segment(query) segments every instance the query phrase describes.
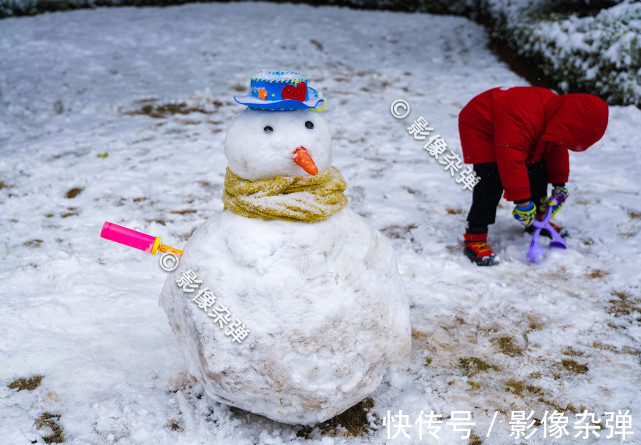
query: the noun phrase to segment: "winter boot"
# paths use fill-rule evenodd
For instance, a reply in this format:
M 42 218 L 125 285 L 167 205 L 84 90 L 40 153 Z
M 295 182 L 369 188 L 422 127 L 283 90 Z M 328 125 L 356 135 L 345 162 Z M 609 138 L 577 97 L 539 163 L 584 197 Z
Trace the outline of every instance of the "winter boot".
M 480 266 L 490 266 L 499 264 L 499 259 L 495 252 L 487 245 L 487 233 L 481 234 L 474 234 L 464 233 L 464 240 L 465 244 L 464 253 L 470 260 Z

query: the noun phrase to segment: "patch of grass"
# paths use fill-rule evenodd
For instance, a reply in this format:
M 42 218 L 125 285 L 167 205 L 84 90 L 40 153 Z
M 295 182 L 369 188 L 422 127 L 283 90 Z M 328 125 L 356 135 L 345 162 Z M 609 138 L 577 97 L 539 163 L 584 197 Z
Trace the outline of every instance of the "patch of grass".
M 412 330 L 411 335 L 413 339 L 422 339 L 427 337 L 427 334 L 421 331 L 417 330 Z
M 628 214 L 631 219 L 641 219 L 641 212 L 628 211 Z
M 567 416 L 566 412 L 570 412 L 575 414 L 579 411 L 571 404 L 563 406 L 555 401 L 547 399 L 543 397 L 539 397 L 538 401 L 548 406 L 554 410 L 564 413 Z
M 26 241 L 26 242 L 22 244 L 27 247 L 40 247 L 43 240 L 39 239 L 34 239 L 32 240 Z
M 545 327 L 545 326 L 541 320 L 533 319 L 535 318 L 530 318 L 530 320 L 527 326 L 529 330 L 534 331 L 542 331 Z
M 602 278 L 610 274 L 609 273 L 609 272 L 601 270 L 602 269 L 593 269 L 584 275 L 590 279 L 597 279 Z
M 451 206 L 446 205 L 445 208 L 446 213 L 452 215 L 457 215 L 462 213 L 463 211 L 462 209 L 454 208 L 449 207 Z
M 188 241 L 196 230 L 196 227 L 194 227 L 190 232 L 180 235 L 180 238 L 184 241 Z M 164 224 L 165 223 L 161 224 L 164 225 Z
M 7 385 L 11 389 L 16 389 L 19 391 L 23 390 L 27 390 L 31 391 L 36 389 L 41 383 L 43 376 L 41 375 L 35 375 L 28 378 L 20 378 L 16 379 Z
M 432 363 L 432 358 L 428 356 L 426 356 L 425 359 L 424 366 L 427 367 Z
M 404 186 L 403 188 L 410 194 L 420 194 L 420 191 L 416 189 L 410 187 Z
M 43 440 L 47 443 L 62 443 L 66 440 L 61 426 L 57 423 L 60 419 L 61 415 L 59 414 L 54 414 L 47 411 L 40 416 L 36 419 L 36 428 L 40 430 L 48 428 L 52 431 L 50 434 L 43 436 Z
M 560 351 L 563 355 L 574 356 L 584 356 L 584 353 L 580 351 L 575 350 L 573 347 L 569 346 Z
M 14 187 L 9 185 L 8 185 L 2 181 L 0 179 L 0 189 L 9 188 Z
M 187 106 L 185 103 L 174 104 L 170 103 L 168 104 L 160 105 L 155 107 L 148 105 L 142 108 L 149 110 L 153 110 L 160 113 L 171 114 L 178 114 L 176 113 L 186 114 L 183 112 Z
M 562 413 L 570 412 L 575 414 L 579 411 L 571 404 L 567 404 L 566 406 L 561 406 L 561 404 L 547 397 L 544 390 L 540 387 L 521 380 L 517 380 L 511 377 L 505 384 L 505 390 L 523 398 L 533 398 L 540 403 L 546 405 L 552 409 Z M 509 413 L 498 410 L 507 416 Z M 519 409 L 516 406 L 513 410 Z
M 318 51 L 323 51 L 323 45 L 319 42 L 313 39 L 310 39 L 310 43 L 316 47 Z
M 166 425 L 170 430 L 175 431 L 181 432 L 184 431 L 184 427 L 181 421 L 176 419 L 170 419 Z
M 618 354 L 641 355 L 641 350 L 632 348 L 628 346 L 624 346 L 624 347 L 620 349 L 614 345 L 608 344 L 604 344 L 600 342 L 593 342 L 592 347 L 596 349 L 605 350 Z
M 340 414 L 316 426 L 321 430 L 323 435 L 334 436 L 361 437 L 368 435 L 371 429 L 368 414 L 374 406 L 374 400 L 368 397 L 359 403 Z M 310 439 L 313 428 L 305 426 L 297 432 L 297 436 Z M 375 418 L 374 423 L 380 424 L 382 420 Z
M 482 359 L 477 357 L 469 357 L 465 358 L 459 358 L 459 367 L 462 371 L 465 376 L 471 377 L 481 372 L 486 372 L 491 370 L 496 371 L 500 371 L 500 368 L 494 365 L 488 363 Z
M 522 396 L 526 394 L 531 394 L 539 396 L 543 396 L 544 394 L 543 389 L 537 386 L 529 384 L 524 381 L 520 381 L 513 378 L 510 378 L 505 384 L 506 391 L 510 392 L 517 395 Z
M 411 237 L 411 231 L 419 227 L 415 224 L 410 224 L 406 226 L 393 225 L 386 227 L 381 230 L 384 234 L 390 238 L 397 239 L 405 239 L 409 234 Z
M 189 114 L 195 112 L 206 114 L 210 114 L 210 112 L 200 108 L 192 107 L 188 107 L 186 103 L 167 103 L 169 104 L 157 105 L 147 104 L 143 106 L 138 110 L 126 112 L 123 114 L 130 115 L 146 115 L 153 118 L 164 118 L 170 115 L 181 114 Z M 214 105 L 218 106 L 222 106 L 222 103 L 214 101 Z
M 633 298 L 629 293 L 621 291 L 612 291 L 611 295 L 617 298 L 609 300 L 610 305 L 606 311 L 616 317 L 624 315 L 629 315 L 633 312 L 637 312 L 641 313 L 641 301 Z
M 561 411 L 569 411 L 575 414 L 579 412 L 579 409 L 578 409 L 571 404 L 569 404 Z M 556 411 L 560 411 L 562 410 L 558 410 Z
M 479 325 L 477 325 L 476 328 L 477 331 L 482 333 L 487 336 L 499 332 L 499 330 L 496 326 L 486 327 L 482 327 Z
M 600 342 L 593 342 L 592 347 L 596 349 L 605 350 L 613 352 L 618 354 L 620 353 L 619 348 L 615 346 L 610 344 L 604 344 Z
M 171 211 L 169 212 L 173 214 L 178 214 L 182 215 L 187 214 L 192 214 L 197 212 L 197 210 L 193 209 L 187 209 L 183 210 L 179 210 Z
M 473 391 L 478 391 L 481 387 L 481 386 L 478 382 L 469 380 L 467 383 L 469 387 L 469 390 L 475 392 Z
M 519 346 L 514 344 L 514 337 L 500 337 L 492 340 L 498 347 L 500 352 L 504 354 L 512 357 L 519 356 L 523 355 L 523 351 L 524 349 Z
M 72 188 L 66 192 L 65 197 L 68 199 L 72 199 L 79 195 L 84 189 L 85 188 L 79 187 L 76 187 Z
M 462 246 L 454 245 L 449 245 L 447 246 L 446 247 L 447 251 L 453 254 L 458 253 L 460 253 L 462 250 Z
M 140 104 L 144 104 L 156 102 L 159 100 L 156 98 L 146 98 L 144 99 L 137 100 L 134 102 Z
M 589 368 L 587 364 L 583 364 L 579 363 L 574 360 L 570 359 L 563 359 L 560 364 L 567 370 L 575 374 L 585 374 L 588 372 Z
M 470 435 L 468 445 L 481 445 L 483 444 L 483 440 L 478 435 L 473 432 L 471 432 Z
M 98 158 L 103 158 L 103 159 L 108 157 L 108 152 L 104 152 L 106 153 L 98 154 L 97 155 Z

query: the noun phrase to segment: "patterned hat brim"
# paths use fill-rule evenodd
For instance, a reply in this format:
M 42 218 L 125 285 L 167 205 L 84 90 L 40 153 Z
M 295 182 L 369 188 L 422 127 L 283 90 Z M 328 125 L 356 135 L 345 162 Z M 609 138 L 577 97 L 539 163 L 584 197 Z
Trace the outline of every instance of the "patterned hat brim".
M 321 112 L 325 105 L 325 99 L 319 97 L 317 91 L 311 88 L 308 88 L 309 99 L 305 101 L 300 101 L 291 99 L 271 101 L 260 99 L 250 95 L 240 96 L 234 96 L 234 100 L 239 104 L 254 108 L 272 111 L 289 111 L 309 109 L 316 109 Z

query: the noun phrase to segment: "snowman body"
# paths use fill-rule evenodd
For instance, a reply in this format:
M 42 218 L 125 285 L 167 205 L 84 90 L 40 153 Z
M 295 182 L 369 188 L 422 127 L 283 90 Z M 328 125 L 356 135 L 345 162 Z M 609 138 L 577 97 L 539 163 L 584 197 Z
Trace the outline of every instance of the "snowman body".
M 178 269 L 168 276 L 160 300 L 192 374 L 203 384 L 208 394 L 216 400 L 283 422 L 298 424 L 314 424 L 339 414 L 371 394 L 380 383 L 387 366 L 408 359 L 410 347 L 409 307 L 392 248 L 382 236 L 349 208 L 345 208 L 318 223 L 244 217 L 228 210 L 202 224 L 186 245 Z M 315 112 L 300 111 L 280 113 L 246 110 L 232 125 L 224 143 L 230 169 L 237 175 L 250 180 L 264 179 L 280 175 L 307 175 L 292 159 L 292 151 L 303 146 L 321 171 L 331 166 L 331 138 L 327 122 Z M 204 290 L 215 297 L 215 304 L 204 308 L 198 296 Z M 186 276 L 197 277 L 198 290 L 179 285 Z M 240 326 L 250 333 L 241 338 L 238 334 Z M 219 315 L 227 313 L 227 322 Z

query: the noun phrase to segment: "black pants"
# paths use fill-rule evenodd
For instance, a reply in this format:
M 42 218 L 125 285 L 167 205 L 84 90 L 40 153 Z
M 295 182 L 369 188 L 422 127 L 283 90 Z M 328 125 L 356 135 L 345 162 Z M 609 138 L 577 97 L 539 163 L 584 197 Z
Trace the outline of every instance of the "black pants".
M 487 233 L 489 225 L 495 223 L 496 209 L 503 193 L 503 186 L 500 179 L 498 167 L 496 163 L 486 163 L 484 164 L 474 164 L 474 170 L 481 181 L 473 188 L 473 201 L 467 218 L 468 224 L 468 228 L 467 232 L 473 234 L 480 234 Z M 536 206 L 539 204 L 542 198 L 547 198 L 547 173 L 544 162 L 542 161 L 534 164 L 527 165 L 528 174 L 530 185 L 531 197 Z

